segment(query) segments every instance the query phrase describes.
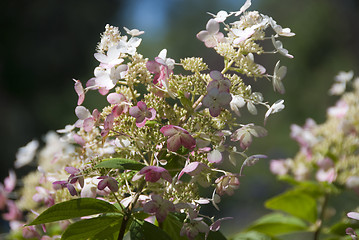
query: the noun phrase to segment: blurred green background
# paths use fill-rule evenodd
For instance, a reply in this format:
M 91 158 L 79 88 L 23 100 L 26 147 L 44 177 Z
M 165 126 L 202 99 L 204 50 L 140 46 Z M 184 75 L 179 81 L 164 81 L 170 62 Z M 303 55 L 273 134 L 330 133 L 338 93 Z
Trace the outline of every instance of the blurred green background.
M 93 76 L 93 69 L 98 65 L 93 55 L 97 43 L 106 23 L 120 27 L 137 28 L 146 32 L 138 51 L 152 60 L 165 47 L 168 51 L 168 56 L 179 62 L 180 58 L 191 56 L 203 57 L 212 69 L 221 69 L 222 59 L 215 54 L 214 50 L 206 48 L 194 35 L 205 28 L 206 23 L 210 17 L 206 12 L 216 13 L 220 10 L 236 11 L 243 5 L 244 0 L 108 0 L 101 1 L 91 0 L 62 1 L 50 0 L 1 0 L 0 5 L 0 24 L 1 28 L 0 49 L 0 96 L 1 122 L 0 127 L 1 183 L 8 173 L 8 169 L 12 168 L 17 149 L 33 139 L 40 139 L 50 130 L 60 129 L 76 121 L 74 110 L 78 98 L 74 92 L 72 78 L 79 79 L 84 83 Z M 289 139 L 289 128 L 292 123 L 302 125 L 308 116 L 320 123 L 325 120 L 327 107 L 335 103 L 336 98 L 328 96 L 327 92 L 333 81 L 333 77 L 340 71 L 354 70 L 355 74 L 359 76 L 359 0 L 252 0 L 252 7 L 248 10 L 257 10 L 262 13 L 273 17 L 282 27 L 289 27 L 297 34 L 294 38 L 282 39 L 284 45 L 295 58 L 291 60 L 279 55 L 258 58 L 261 64 L 267 67 L 267 71 L 271 74 L 278 57 L 288 68 L 288 73 L 284 81 L 286 92 L 283 96 L 273 92 L 271 84 L 266 79 L 253 84 L 254 90 L 262 92 L 269 103 L 281 98 L 285 100 L 286 110 L 269 118 L 267 125 L 269 136 L 263 139 L 255 139 L 251 152 L 267 154 L 271 158 L 289 157 L 294 155 L 298 149 L 294 141 Z M 264 212 L 263 201 L 281 191 L 285 186 L 277 181 L 268 171 L 268 160 L 262 160 L 255 166 L 245 169 L 246 177 L 242 179 L 241 187 L 233 198 L 226 197 L 221 204 L 223 211 L 218 216 L 235 216 L 234 220 L 224 226 L 224 231 L 228 234 L 243 227 Z M 105 101 L 96 94 L 90 94 L 83 104 L 90 109 L 103 105 Z M 245 113 L 241 119 L 243 123 L 250 123 L 254 118 Z M 33 167 L 24 167 L 18 171 L 19 175 L 29 172 Z M 265 109 L 259 112 L 264 116 Z M 273 48 L 268 44 L 268 51 Z

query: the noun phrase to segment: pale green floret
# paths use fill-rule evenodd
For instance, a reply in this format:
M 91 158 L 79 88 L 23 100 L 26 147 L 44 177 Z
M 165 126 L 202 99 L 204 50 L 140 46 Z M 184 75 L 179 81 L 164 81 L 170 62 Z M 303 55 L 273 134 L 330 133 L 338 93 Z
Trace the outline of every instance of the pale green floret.
M 208 67 L 206 63 L 204 63 L 202 58 L 196 57 L 193 57 L 189 58 L 181 59 L 180 61 L 183 66 L 184 69 L 189 71 L 196 72 L 200 72 L 208 69 Z
M 237 58 L 238 54 L 237 50 L 233 47 L 233 45 L 229 43 L 224 42 L 222 43 L 218 43 L 215 49 L 219 55 L 220 55 L 226 59 L 230 59 L 229 60 Z

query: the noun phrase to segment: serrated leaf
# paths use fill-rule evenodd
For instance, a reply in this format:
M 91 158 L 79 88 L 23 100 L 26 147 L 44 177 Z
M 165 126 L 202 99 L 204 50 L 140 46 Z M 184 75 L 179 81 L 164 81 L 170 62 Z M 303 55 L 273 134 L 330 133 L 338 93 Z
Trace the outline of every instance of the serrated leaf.
M 61 240 L 89 240 L 87 239 L 96 240 L 113 240 L 117 232 L 117 236 L 118 234 L 122 220 L 122 216 L 102 216 L 94 218 L 89 219 L 85 219 L 74 223 L 68 226 L 61 238 Z
M 270 199 L 265 202 L 265 206 L 270 209 L 277 210 L 281 210 L 283 211 L 310 222 L 313 223 L 317 220 L 317 204 L 315 199 L 309 195 L 302 192 L 293 190 L 294 191 L 289 191 L 277 196 Z
M 276 235 L 294 232 L 307 230 L 308 228 L 307 224 L 302 220 L 296 217 L 291 216 L 287 216 L 280 213 L 273 213 L 264 216 L 259 219 L 252 224 L 248 229 L 248 230 L 253 231 L 255 231 L 263 233 L 270 235 Z
M 95 168 L 110 168 L 119 169 L 132 170 L 136 170 L 138 171 L 142 169 L 142 168 L 146 166 L 142 163 L 132 160 L 128 159 L 116 158 L 113 158 L 109 159 L 105 159 L 100 163 L 95 166 Z
M 46 223 L 63 220 L 87 216 L 95 214 L 106 213 L 114 213 L 118 212 L 117 208 L 111 204 L 105 201 L 91 198 L 79 198 L 56 204 L 47 209 L 42 213 L 33 221 L 29 225 L 34 225 Z

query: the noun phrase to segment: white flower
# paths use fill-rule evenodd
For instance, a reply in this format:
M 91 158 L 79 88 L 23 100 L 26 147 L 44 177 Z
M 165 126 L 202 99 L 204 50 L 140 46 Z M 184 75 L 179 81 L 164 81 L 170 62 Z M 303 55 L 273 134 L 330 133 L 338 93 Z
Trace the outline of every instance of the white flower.
M 116 84 L 118 80 L 124 78 L 125 75 L 128 68 L 128 66 L 124 64 L 121 65 L 117 67 L 113 67 L 109 69 L 105 69 L 100 67 L 95 68 L 94 74 L 95 76 L 95 86 L 101 88 L 108 90 L 112 89 Z
M 329 92 L 330 95 L 340 95 L 344 92 L 346 88 L 346 84 L 353 78 L 354 74 L 354 72 L 353 71 L 345 72 L 341 71 L 335 78 L 335 82 L 330 89 Z
M 232 15 L 234 13 L 236 17 L 237 16 L 238 16 L 247 10 L 251 5 L 251 0 L 246 0 L 246 1 L 242 7 L 241 7 L 239 11 L 236 12 L 231 12 Z
M 277 51 L 281 54 L 289 58 L 294 58 L 294 56 L 290 54 L 289 53 L 287 49 L 283 48 L 283 45 L 281 41 L 277 40 L 275 40 L 275 38 L 272 34 L 271 39 L 272 37 L 272 42 Z
M 110 48 L 109 49 L 106 54 L 99 53 L 95 53 L 94 56 L 101 64 L 99 65 L 104 68 L 111 68 L 122 63 L 125 60 L 120 58 L 119 58 L 121 53 L 120 49 L 115 46 L 114 46 Z
M 232 101 L 230 103 L 230 108 L 235 112 L 237 116 L 240 116 L 239 108 L 243 107 L 245 104 L 245 100 L 239 95 L 232 95 Z
M 287 37 L 291 37 L 295 35 L 295 33 L 291 32 L 291 29 L 289 28 L 283 28 L 279 25 L 277 24 L 275 20 L 270 17 L 268 17 L 269 22 L 274 31 L 278 34 L 278 35 Z
M 142 40 L 141 38 L 133 37 L 132 38 L 131 37 L 127 43 L 126 41 L 121 39 L 117 47 L 121 53 L 126 53 L 132 55 L 134 55 L 136 52 L 137 48 L 140 44 Z
M 130 36 L 135 37 L 141 35 L 145 33 L 144 31 L 141 31 L 137 29 L 133 29 L 131 30 L 125 27 L 123 27 L 127 34 L 132 35 Z
M 277 100 L 267 111 L 265 115 L 264 122 L 264 126 L 266 123 L 266 121 L 270 114 L 276 113 L 284 109 L 285 108 L 284 101 L 285 100 L 279 99 L 281 100 Z
M 250 37 L 255 33 L 255 29 L 252 27 L 248 27 L 250 28 L 245 28 L 244 30 L 238 29 L 232 29 L 232 31 L 237 38 L 235 38 L 233 42 L 234 44 L 238 44 L 246 40 Z
M 33 140 L 23 147 L 19 148 L 19 149 L 16 155 L 16 160 L 14 164 L 15 166 L 15 168 L 20 168 L 30 163 L 33 159 L 35 157 L 36 151 L 39 146 L 39 142 L 37 140 Z
M 285 76 L 287 71 L 287 68 L 284 66 L 279 67 L 280 65 L 280 61 L 278 61 L 275 66 L 272 82 L 274 90 L 274 91 L 278 91 L 279 93 L 284 94 L 285 90 L 283 85 L 282 80 Z
M 228 14 L 226 11 L 222 10 L 220 11 L 215 15 L 211 13 L 207 12 L 209 15 L 213 16 L 215 21 L 220 22 L 224 22 L 227 18 L 228 17 L 232 15 L 233 14 Z

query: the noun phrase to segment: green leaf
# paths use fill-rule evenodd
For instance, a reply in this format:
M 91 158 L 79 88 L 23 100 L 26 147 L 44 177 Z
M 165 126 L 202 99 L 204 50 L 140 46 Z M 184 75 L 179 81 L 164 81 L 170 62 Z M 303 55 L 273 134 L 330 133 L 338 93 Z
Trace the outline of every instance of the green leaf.
M 339 222 L 331 226 L 329 232 L 336 235 L 341 236 L 347 235 L 345 233 L 345 230 L 349 227 L 353 228 L 354 229 L 359 229 L 359 222 L 351 222 L 348 221 L 344 222 Z
M 59 203 L 54 205 L 47 209 L 42 213 L 33 221 L 29 225 L 34 225 L 52 222 L 56 221 L 69 219 L 103 213 L 119 213 L 116 207 L 105 201 L 91 198 L 79 198 Z
M 230 238 L 230 240 L 275 240 L 276 238 L 266 235 L 265 234 L 254 231 L 249 231 L 251 232 L 241 233 L 237 234 Z
M 162 224 L 163 230 L 174 240 L 187 240 L 187 238 L 185 237 L 180 236 L 180 231 L 183 225 L 183 223 L 179 218 L 179 217 L 171 213 L 169 214 L 168 214 L 165 220 Z
M 89 239 L 94 240 L 113 240 L 118 235 L 120 227 L 122 220 L 122 216 L 119 215 L 115 216 L 102 216 L 94 218 L 82 220 L 74 223 L 68 226 L 68 227 L 63 234 L 61 240 L 85 240 Z
M 158 121 L 151 120 L 147 120 L 145 124 L 145 126 L 153 127 L 154 126 L 160 123 L 156 122 Z
M 272 213 L 262 217 L 253 223 L 248 229 L 248 230 L 253 231 L 255 231 L 267 234 L 273 236 L 273 235 L 277 235 L 294 232 L 307 230 L 308 228 L 307 224 L 302 220 L 296 217 L 291 216 L 287 216 L 280 213 Z
M 171 237 L 165 232 L 160 228 L 146 221 L 144 221 L 134 220 L 131 225 L 130 230 L 130 234 L 131 240 L 171 240 Z
M 277 210 L 281 210 L 295 216 L 313 223 L 317 220 L 317 207 L 316 200 L 311 196 L 300 191 L 293 190 L 284 193 L 268 200 L 265 202 L 265 206 L 270 209 Z
M 95 166 L 95 168 L 112 168 L 119 169 L 132 170 L 136 170 L 138 171 L 142 169 L 142 168 L 146 166 L 142 163 L 132 160 L 128 159 L 116 158 L 113 158 L 109 159 L 105 159 L 100 163 Z

